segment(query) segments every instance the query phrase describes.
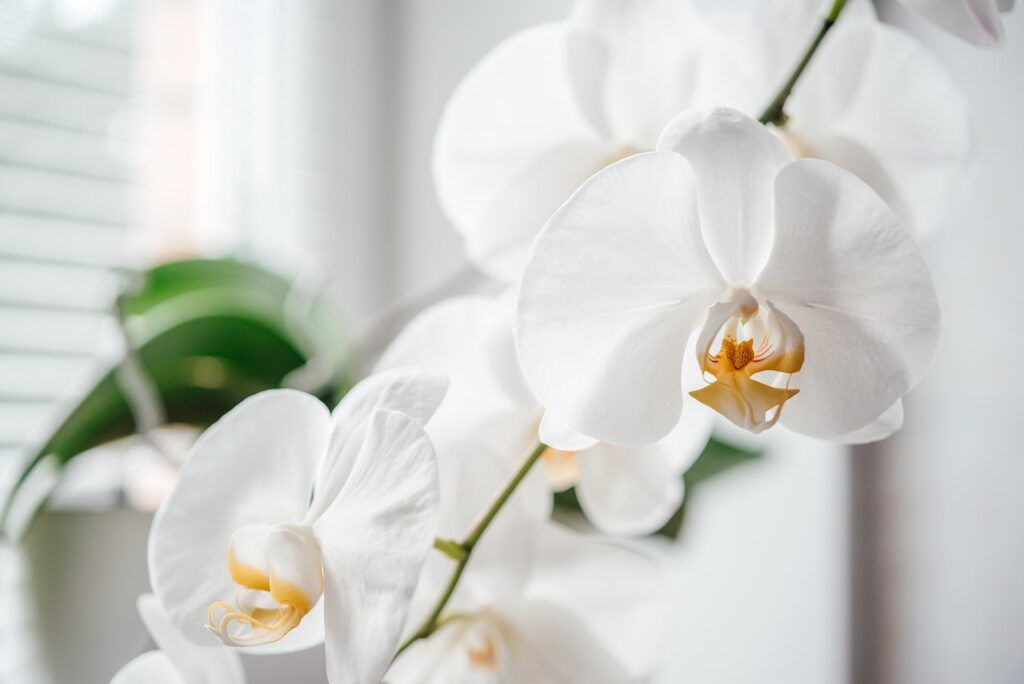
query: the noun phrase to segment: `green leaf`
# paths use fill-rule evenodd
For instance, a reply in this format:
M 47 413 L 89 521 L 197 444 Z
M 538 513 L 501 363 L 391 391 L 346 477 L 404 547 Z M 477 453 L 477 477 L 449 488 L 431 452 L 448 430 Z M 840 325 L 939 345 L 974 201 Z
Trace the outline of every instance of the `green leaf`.
M 346 349 L 330 311 L 316 304 L 303 311 L 305 331 L 297 332 L 287 318 L 287 306 L 296 296 L 287 280 L 251 265 L 231 260 L 185 260 L 161 265 L 141 274 L 142 287 L 121 297 L 127 332 L 141 367 L 153 386 L 168 422 L 207 427 L 252 393 L 279 387 L 292 373 L 306 365 L 315 352 L 326 366 L 325 376 L 313 392 L 329 402 L 348 387 L 345 370 Z M 29 459 L 3 509 L 2 524 L 19 486 L 26 480 L 32 468 L 46 458 L 62 466 L 82 452 L 110 440 L 133 434 L 137 427 L 116 366 L 109 369 L 34 454 Z

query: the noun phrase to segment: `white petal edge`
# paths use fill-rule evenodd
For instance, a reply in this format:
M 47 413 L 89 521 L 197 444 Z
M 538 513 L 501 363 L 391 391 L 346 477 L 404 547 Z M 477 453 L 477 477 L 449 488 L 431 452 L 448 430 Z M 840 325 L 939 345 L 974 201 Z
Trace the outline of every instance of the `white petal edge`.
M 736 110 L 725 108 L 714 108 L 709 110 L 689 110 L 673 118 L 662 132 L 657 145 L 659 151 L 671 150 L 685 157 L 693 167 L 697 190 L 701 229 L 708 250 L 724 277 L 732 286 L 743 286 L 752 283 L 767 259 L 772 243 L 772 221 L 774 202 L 774 182 L 778 171 L 793 158 L 781 141 L 759 122 Z
M 684 490 L 682 478 L 668 464 L 668 456 L 655 445 L 629 448 L 600 444 L 579 455 L 579 479 L 575 486 L 581 509 L 597 529 L 606 534 L 618 536 L 642 536 L 656 531 L 668 521 L 682 503 Z
M 513 683 L 552 682 L 577 682 L 591 684 L 619 684 L 632 680 L 621 663 L 616 660 L 607 645 L 601 642 L 578 616 L 562 607 L 547 601 L 508 600 L 493 611 L 501 622 L 501 637 L 497 681 Z
M 1000 10 L 1007 11 L 1012 7 L 1012 3 L 999 5 L 995 0 L 902 0 L 905 4 L 942 28 L 967 41 L 983 47 L 993 47 L 1002 44 L 1004 32 L 1000 16 Z
M 861 429 L 833 438 L 834 441 L 846 444 L 863 444 L 880 441 L 890 436 L 902 427 L 904 416 L 903 404 L 902 400 L 897 400 L 892 406 L 887 409 L 874 421 Z
M 808 159 L 794 162 L 780 172 L 776 185 L 776 238 L 772 255 L 757 285 L 758 298 L 770 302 L 797 324 L 805 340 L 805 363 L 791 384 L 801 391 L 786 403 L 781 418 L 782 425 L 806 435 L 829 438 L 852 432 L 871 423 L 924 376 L 933 359 L 940 335 L 940 312 L 931 277 L 920 250 L 889 208 L 866 183 L 829 162 Z
M 904 31 L 873 21 L 842 22 L 824 45 L 789 101 L 787 128 L 808 145 L 811 155 L 837 163 L 866 181 L 884 198 L 915 236 L 922 236 L 943 225 L 958 200 L 971 172 L 975 146 L 969 103 L 936 58 Z
M 478 63 L 457 87 L 444 109 L 434 142 L 433 175 L 441 206 L 465 239 L 470 256 L 479 267 L 502 282 L 516 279 L 530 243 L 548 217 L 588 175 L 602 166 L 600 159 L 610 153 L 585 116 L 585 107 L 594 103 L 599 86 L 583 84 L 579 79 L 600 77 L 604 69 L 593 61 L 603 59 L 590 41 L 570 40 L 567 26 L 551 23 L 528 28 L 503 41 Z
M 246 681 L 240 658 L 236 651 L 219 645 L 209 647 L 199 646 L 186 639 L 170 621 L 154 594 L 143 594 L 136 600 L 137 609 L 142 620 L 157 646 L 168 657 L 183 681 L 205 684 L 242 684 Z M 145 681 L 141 680 L 144 684 L 153 684 L 152 680 Z
M 396 651 L 422 566 L 436 534 L 438 505 L 438 474 L 434 450 L 419 421 L 393 410 L 378 410 L 371 415 L 365 439 L 341 494 L 313 525 L 323 555 L 324 571 L 325 640 L 328 676 L 334 684 L 377 684 L 386 671 Z
M 541 442 L 556 449 L 567 451 L 580 451 L 591 447 L 598 443 L 596 439 L 587 436 L 573 429 L 568 422 L 559 418 L 548 410 L 542 418 L 539 430 L 539 437 Z
M 500 684 L 499 679 L 489 680 L 481 677 L 479 681 L 470 678 L 481 673 L 474 672 L 467 656 L 465 639 L 471 626 L 470 620 L 459 620 L 446 625 L 428 639 L 418 641 L 399 657 L 387 673 L 384 680 L 387 684 Z
M 331 427 L 328 410 L 316 397 L 292 390 L 271 390 L 247 398 L 199 437 L 180 473 L 176 486 L 156 514 L 149 537 L 148 550 L 149 570 L 154 592 L 172 622 L 190 640 L 205 646 L 218 643 L 205 628 L 209 604 L 231 599 L 238 587 L 228 574 L 227 553 L 229 538 L 236 529 L 251 525 L 301 522 L 307 513 L 317 464 L 326 449 Z
M 681 505 L 685 493 L 682 475 L 703 451 L 711 434 L 715 419 L 712 413 L 689 402 L 678 425 L 663 440 L 644 447 L 628 448 L 600 444 L 579 454 L 580 477 L 575 489 L 582 508 L 588 519 L 603 533 L 616 536 L 640 536 L 650 534 L 664 526 Z
M 649 444 L 667 434 L 678 421 L 682 405 L 681 373 L 684 349 L 696 321 L 726 286 L 704 246 L 697 214 L 696 190 L 691 167 L 678 153 L 652 152 L 629 157 L 592 176 L 551 219 L 535 244 L 521 284 L 515 341 L 525 376 L 542 405 L 575 431 L 603 441 L 625 445 Z
M 636 551 L 569 530 L 553 522 L 536 527 L 537 558 L 533 578 L 523 593 L 524 599 L 549 602 L 575 615 L 602 646 L 630 676 L 626 681 L 642 680 L 651 675 L 661 661 L 669 608 L 666 600 L 668 585 L 661 568 L 651 559 Z M 610 577 L 616 578 L 612 585 L 607 581 Z
M 574 2 L 568 21 L 573 26 L 602 37 L 609 47 L 611 55 L 605 84 L 608 121 L 614 137 L 639 150 L 648 151 L 654 147 L 662 129 L 671 118 L 690 105 L 708 75 L 704 71 L 708 50 L 701 43 L 696 3 L 667 0 L 646 0 L 639 2 L 625 2 L 613 0 L 586 0 Z
M 111 679 L 110 684 L 195 684 L 184 679 L 166 654 L 159 651 L 149 651 L 138 656 L 121 668 Z
M 498 297 L 467 295 L 450 298 L 425 309 L 402 330 L 382 356 L 376 367 L 378 372 L 397 367 L 415 367 L 447 376 L 450 383 L 438 413 L 468 415 L 510 402 L 538 414 L 540 410 L 522 376 L 515 351 L 512 330 L 515 306 L 515 293 L 510 290 Z
M 348 392 L 331 414 L 332 433 L 325 457 L 321 463 L 316 482 L 316 494 L 309 513 L 308 522 L 320 516 L 331 504 L 343 487 L 361 447 L 370 417 L 378 410 L 392 410 L 406 414 L 422 425 L 429 421 L 443 400 L 448 386 L 447 376 L 436 372 L 412 367 L 400 367 L 373 374 L 360 382 Z

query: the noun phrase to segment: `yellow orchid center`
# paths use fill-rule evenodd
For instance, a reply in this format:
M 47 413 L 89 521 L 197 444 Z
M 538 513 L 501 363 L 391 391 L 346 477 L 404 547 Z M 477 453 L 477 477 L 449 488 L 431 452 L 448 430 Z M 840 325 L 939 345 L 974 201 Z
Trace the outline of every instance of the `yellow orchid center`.
M 322 568 L 319 551 L 314 540 L 297 526 L 254 526 L 241 528 L 232 535 L 227 554 L 229 576 L 239 587 L 232 603 L 216 601 L 210 605 L 207 616 L 207 626 L 224 644 L 232 646 L 249 646 L 271 643 L 279 640 L 300 624 L 319 599 L 323 589 Z
M 749 364 L 755 357 L 753 346 L 753 339 L 749 339 L 742 342 L 738 343 L 731 337 L 725 337 L 722 342 L 721 350 L 719 356 L 729 361 L 733 369 L 737 371 L 741 370 Z
M 802 335 L 791 320 L 772 307 L 746 303 L 721 327 L 719 351 L 715 354 L 706 349 L 699 358 L 703 373 L 715 379 L 706 386 L 689 394 L 739 426 L 756 433 L 772 426 L 779 419 L 783 405 L 800 391 L 789 387 L 791 376 L 801 369 L 804 359 L 804 344 Z M 748 329 L 755 334 L 740 341 L 738 334 L 741 328 Z M 752 376 L 763 372 L 762 381 Z

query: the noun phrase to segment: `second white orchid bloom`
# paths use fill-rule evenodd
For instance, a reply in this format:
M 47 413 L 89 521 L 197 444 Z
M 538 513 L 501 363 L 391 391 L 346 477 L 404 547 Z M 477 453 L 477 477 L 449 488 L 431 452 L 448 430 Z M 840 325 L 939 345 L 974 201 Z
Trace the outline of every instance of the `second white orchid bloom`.
M 178 484 L 156 515 L 149 539 L 149 568 L 155 594 L 178 629 L 195 643 L 287 651 L 310 647 L 326 639 L 328 678 L 335 683 L 377 684 L 393 656 L 421 567 L 433 541 L 439 499 L 435 453 L 423 427 L 445 394 L 446 381 L 439 376 L 400 369 L 369 378 L 353 388 L 332 414 L 316 397 L 290 390 L 267 391 L 242 402 L 201 436 L 182 469 Z
M 522 280 L 516 336 L 523 372 L 542 404 L 577 430 L 608 442 L 631 445 L 655 442 L 679 422 L 685 391 L 745 429 L 758 432 L 778 421 L 803 434 L 847 441 L 877 440 L 900 425 L 900 397 L 920 380 L 931 362 L 939 337 L 939 310 L 931 279 L 919 249 L 884 202 L 860 179 L 826 161 L 794 158 L 763 125 L 732 109 L 680 114 L 663 132 L 656 151 L 625 159 L 590 178 L 550 219 L 536 242 Z M 683 366 L 697 362 L 705 382 L 684 387 Z M 687 341 L 697 333 L 697 358 L 686 358 Z
M 731 106 L 755 117 L 771 102 L 801 56 L 823 19 L 821 0 L 744 0 L 728 3 L 696 3 L 691 0 L 576 0 L 566 20 L 523 29 L 494 48 L 460 83 L 445 108 L 434 142 L 433 173 L 440 203 L 465 242 L 468 256 L 480 269 L 505 282 L 517 281 L 532 241 L 553 212 L 592 174 L 627 155 L 654 150 L 660 133 L 673 117 L 691 107 Z M 915 235 L 923 235 L 943 222 L 967 177 L 973 148 L 966 101 L 932 55 L 905 33 L 878 21 L 868 1 L 852 0 L 795 87 L 786 109 L 788 124 L 775 130 L 798 156 L 827 159 L 855 173 L 878 191 Z M 936 4 L 964 5 L 964 0 L 937 0 Z
M 549 513 L 552 492 L 574 486 L 582 509 L 590 521 L 603 532 L 618 535 L 644 535 L 658 530 L 675 513 L 685 496 L 682 476 L 706 446 L 713 423 L 713 413 L 697 405 L 685 421 L 658 443 L 639 448 L 620 447 L 566 432 L 536 400 L 522 376 L 514 347 L 515 292 L 510 290 L 498 297 L 464 296 L 444 301 L 424 311 L 405 328 L 381 359 L 379 368 L 413 365 L 444 373 L 451 381 L 448 393 L 427 429 L 432 436 L 446 432 L 474 430 L 482 435 L 474 449 L 497 454 L 505 470 L 514 466 L 540 442 L 550 446 L 524 484 L 535 510 Z

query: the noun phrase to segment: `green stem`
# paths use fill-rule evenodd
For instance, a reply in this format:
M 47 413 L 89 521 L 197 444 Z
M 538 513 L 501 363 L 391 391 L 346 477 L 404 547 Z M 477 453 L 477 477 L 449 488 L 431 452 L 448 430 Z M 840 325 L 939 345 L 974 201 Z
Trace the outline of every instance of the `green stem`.
M 415 642 L 428 637 L 445 623 L 442 613 L 454 593 L 474 549 L 482 536 L 536 462 L 548 447 L 541 442 L 519 467 L 462 542 L 457 542 L 447 539 L 435 539 L 434 547 L 457 562 L 447 585 L 428 616 L 417 630 L 400 645 L 396 653 L 395 659 Z
M 835 24 L 846 3 L 846 0 L 833 0 L 832 5 L 818 32 L 790 77 L 782 87 L 775 98 L 759 117 L 759 121 L 763 124 L 785 125 L 787 118 L 784 109 L 786 103 L 798 81 L 827 34 Z
M 453 560 L 460 561 L 465 557 L 466 552 L 461 543 L 451 539 L 439 538 L 435 538 L 433 546 L 437 550 L 444 554 Z

